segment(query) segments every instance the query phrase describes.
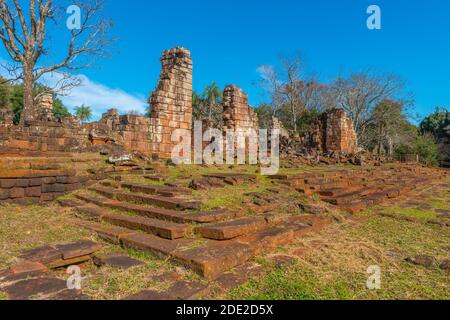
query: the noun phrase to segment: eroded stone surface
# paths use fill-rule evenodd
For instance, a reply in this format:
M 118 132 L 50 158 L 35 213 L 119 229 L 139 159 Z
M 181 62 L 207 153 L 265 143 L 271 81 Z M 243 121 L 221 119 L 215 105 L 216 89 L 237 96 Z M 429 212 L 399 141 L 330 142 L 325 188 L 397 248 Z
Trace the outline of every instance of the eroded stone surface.
M 187 281 L 178 281 L 167 290 L 166 294 L 181 300 L 192 300 L 200 297 L 206 294 L 209 289 L 207 285 L 199 282 Z
M 67 288 L 67 284 L 65 280 L 54 278 L 47 277 L 49 278 L 39 278 L 21 281 L 1 289 L 6 292 L 10 300 L 27 300 L 33 297 L 38 297 L 40 296 L 54 294 Z

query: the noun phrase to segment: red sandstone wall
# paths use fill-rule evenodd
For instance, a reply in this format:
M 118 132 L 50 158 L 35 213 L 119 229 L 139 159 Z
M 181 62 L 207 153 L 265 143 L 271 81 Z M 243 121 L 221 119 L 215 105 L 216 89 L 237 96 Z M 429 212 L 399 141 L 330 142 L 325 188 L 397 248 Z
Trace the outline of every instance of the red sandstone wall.
M 45 202 L 54 200 L 55 198 L 83 187 L 90 184 L 94 181 L 104 179 L 104 174 L 92 174 L 89 176 L 75 176 L 75 170 L 55 169 L 47 169 L 43 170 L 37 169 L 0 169 L 0 201 L 3 203 L 7 202 L 20 204 Z
M 171 140 L 173 131 L 179 128 L 192 131 L 192 62 L 190 53 L 187 49 L 181 48 L 174 48 L 164 52 L 161 59 L 162 67 L 160 78 L 156 90 L 151 93 L 149 101 L 151 108 L 150 131 L 149 137 L 152 143 L 152 153 L 162 158 L 170 158 L 174 144 Z
M 351 120 L 342 109 L 333 109 L 324 113 L 316 123 L 314 124 L 312 129 L 307 138 L 308 146 L 318 150 L 318 151 L 326 153 L 331 152 L 340 152 L 349 154 L 353 154 L 358 152 L 357 136 Z
M 242 130 L 250 129 L 254 129 L 257 131 L 259 127 L 258 118 L 256 113 L 248 104 L 248 95 L 244 93 L 242 89 L 234 85 L 230 85 L 224 89 L 223 98 L 223 103 L 224 111 L 223 116 L 225 129 L 244 129 Z

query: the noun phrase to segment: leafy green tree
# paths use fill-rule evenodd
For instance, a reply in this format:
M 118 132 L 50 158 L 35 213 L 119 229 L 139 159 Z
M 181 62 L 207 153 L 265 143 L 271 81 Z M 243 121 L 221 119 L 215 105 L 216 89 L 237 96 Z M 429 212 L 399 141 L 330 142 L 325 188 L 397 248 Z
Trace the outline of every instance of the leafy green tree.
M 318 119 L 321 113 L 316 109 L 307 109 L 309 110 L 305 110 L 297 120 L 297 132 L 302 136 L 309 132 L 313 123 Z
M 212 115 L 214 114 L 216 110 L 216 106 L 221 104 L 222 98 L 222 93 L 221 89 L 217 86 L 216 82 L 212 82 L 211 84 L 206 86 L 203 93 L 203 99 L 206 103 L 208 108 L 208 120 L 212 122 L 213 118 L 216 114 Z
M 215 82 L 212 82 L 211 84 L 205 87 L 204 91 L 200 94 L 194 91 L 192 96 L 193 112 L 193 119 L 200 121 L 208 121 L 208 124 L 214 127 L 222 127 L 222 115 L 223 111 L 222 102 L 222 92 Z
M 14 85 L 12 89 L 12 90 L 10 98 L 11 106 L 14 116 L 13 121 L 15 125 L 19 124 L 21 118 L 21 114 L 23 109 L 23 100 L 24 90 L 22 85 Z
M 53 114 L 56 119 L 61 120 L 67 117 L 71 116 L 71 114 L 60 99 L 56 97 L 54 97 L 53 104 Z
M 193 116 L 193 120 L 200 120 L 200 121 L 206 117 L 205 114 L 205 109 L 203 105 L 204 102 L 203 101 L 202 96 L 195 91 L 193 91 L 192 96 Z
M 420 125 L 420 129 L 422 133 L 432 135 L 437 142 L 439 146 L 440 155 L 440 159 L 444 162 L 450 162 L 450 112 L 445 108 L 437 108 L 434 113 L 425 119 Z
M 92 110 L 90 106 L 87 106 L 83 104 L 80 106 L 76 107 L 75 111 L 75 115 L 83 122 L 88 121 L 91 119 L 92 115 Z
M 431 134 L 425 134 L 423 135 L 419 135 L 416 140 L 414 148 L 415 153 L 419 156 L 419 160 L 424 164 L 430 166 L 436 166 L 439 164 L 440 156 L 439 148 L 434 138 Z
M 10 91 L 10 85 L 7 83 L 5 81 L 1 76 L 0 79 L 0 109 L 4 108 L 9 107 Z
M 445 128 L 450 125 L 450 113 L 447 109 L 443 108 L 436 108 L 435 112 L 425 119 L 424 119 L 420 125 L 420 130 L 424 133 L 428 132 L 434 135 L 436 139 L 443 137 L 446 133 Z
M 14 116 L 13 120 L 15 124 L 19 124 L 23 108 L 23 97 L 24 91 L 23 84 L 17 84 L 13 85 L 9 84 L 4 84 L 8 89 L 8 100 L 9 106 L 13 112 Z M 56 119 L 60 120 L 71 115 L 67 108 L 57 96 L 55 93 L 53 96 L 54 105 L 53 103 L 53 113 Z M 40 84 L 36 84 L 34 94 L 35 95 L 48 90 L 48 88 Z M 0 87 L 0 108 L 1 106 L 1 98 L 2 96 Z
M 360 142 L 370 149 L 375 150 L 380 154 L 388 154 L 392 156 L 394 152 L 396 142 L 402 138 L 398 136 L 403 135 L 402 127 L 407 123 L 407 119 L 403 104 L 400 102 L 387 99 L 377 104 L 371 111 L 371 122 L 362 133 Z

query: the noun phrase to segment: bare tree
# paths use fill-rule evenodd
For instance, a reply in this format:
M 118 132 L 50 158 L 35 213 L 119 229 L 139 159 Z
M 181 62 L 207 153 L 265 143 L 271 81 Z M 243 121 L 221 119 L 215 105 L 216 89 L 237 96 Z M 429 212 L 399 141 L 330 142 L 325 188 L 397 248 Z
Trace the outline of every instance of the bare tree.
M 369 72 L 363 72 L 361 73 L 353 73 L 348 78 L 338 77 L 330 87 L 330 94 L 333 101 L 331 105 L 344 109 L 353 121 L 357 133 L 359 137 L 363 136 L 367 128 L 373 122 L 372 111 L 376 105 L 384 100 L 394 100 L 399 102 L 403 105 L 409 104 L 408 95 L 403 92 L 405 85 L 399 78 L 394 75 L 389 74 L 385 75 L 374 75 Z
M 321 108 L 322 96 L 321 92 L 325 87 L 319 84 L 315 78 L 305 79 L 302 72 L 302 62 L 301 58 L 298 54 L 290 57 L 280 56 L 280 61 L 281 67 L 279 71 L 270 66 L 261 66 L 259 69 L 262 79 L 261 81 L 263 88 L 271 95 L 274 117 L 278 111 L 282 109 L 286 110 L 289 115 L 290 126 L 294 132 L 297 132 L 299 118 L 308 110 Z
M 0 38 L 12 61 L 6 68 L 14 80 L 22 80 L 24 87 L 24 109 L 22 113 L 21 122 L 28 120 L 36 97 L 33 96 L 33 86 L 46 75 L 51 74 L 53 85 L 49 90 L 63 93 L 80 84 L 80 79 L 72 75 L 70 71 L 93 67 L 96 60 L 109 55 L 108 47 L 114 39 L 107 37 L 112 24 L 109 20 L 100 17 L 100 12 L 103 6 L 103 0 L 74 0 L 67 2 L 67 6 L 62 5 L 62 1 L 58 1 L 59 5 L 55 4 L 53 0 L 29 0 L 28 7 L 18 0 L 0 0 Z M 57 26 L 61 23 L 66 27 L 66 8 L 70 5 L 74 5 L 81 9 L 80 25 L 68 30 L 68 42 L 64 44 L 67 51 L 61 58 L 45 59 L 50 57 L 51 49 L 48 45 L 50 38 L 49 32 L 52 23 Z M 52 47 L 56 47 L 56 43 L 52 43 Z

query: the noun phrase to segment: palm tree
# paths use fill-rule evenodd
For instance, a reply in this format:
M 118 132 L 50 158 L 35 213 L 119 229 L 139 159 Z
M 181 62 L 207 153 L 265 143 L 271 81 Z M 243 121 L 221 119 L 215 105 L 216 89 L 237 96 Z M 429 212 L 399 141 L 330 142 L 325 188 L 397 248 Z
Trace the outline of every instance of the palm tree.
M 207 102 L 208 106 L 209 121 L 212 121 L 212 117 L 213 109 L 215 105 L 219 104 L 222 97 L 222 93 L 220 89 L 217 85 L 216 82 L 212 82 L 211 84 L 205 87 L 203 95 L 204 100 Z
M 75 108 L 75 113 L 78 118 L 83 122 L 90 120 L 92 116 L 92 110 L 90 106 L 87 106 L 83 104 L 80 106 Z

